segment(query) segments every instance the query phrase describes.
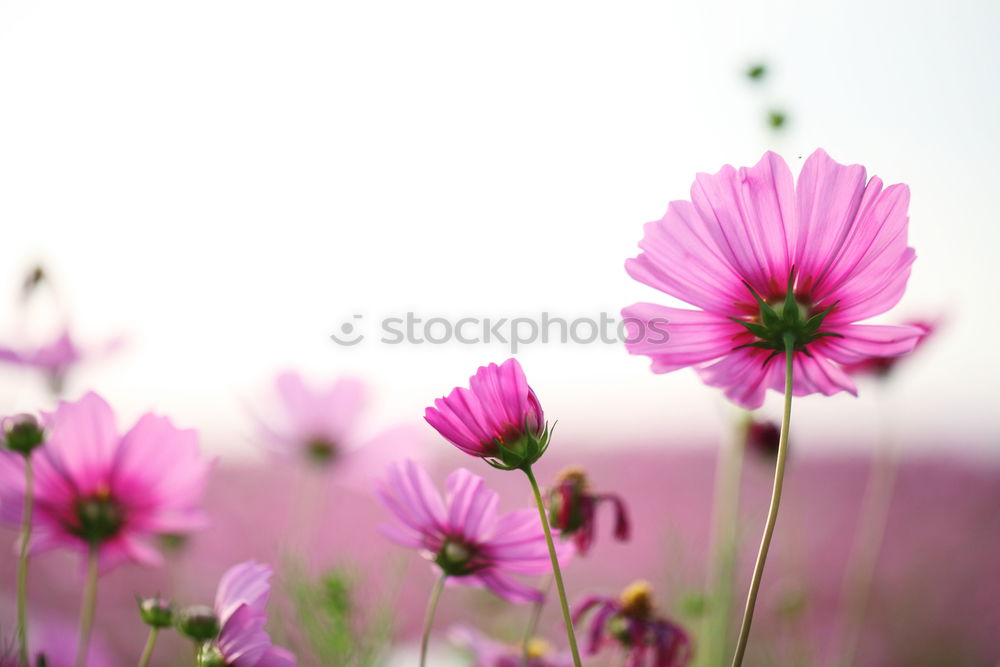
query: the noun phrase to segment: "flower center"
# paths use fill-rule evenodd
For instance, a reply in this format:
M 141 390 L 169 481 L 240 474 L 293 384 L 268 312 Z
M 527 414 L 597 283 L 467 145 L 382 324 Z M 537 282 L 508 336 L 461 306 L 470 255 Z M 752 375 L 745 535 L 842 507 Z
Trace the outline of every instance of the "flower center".
M 636 581 L 624 590 L 620 597 L 620 602 L 622 606 L 622 613 L 627 617 L 641 619 L 647 618 L 652 614 L 653 608 L 651 586 L 647 581 Z
M 306 446 L 306 454 L 309 461 L 318 465 L 324 465 L 328 464 L 338 457 L 339 449 L 336 445 L 322 438 L 317 438 L 308 442 Z
M 102 489 L 97 491 L 94 495 L 78 499 L 75 504 L 75 525 L 69 526 L 70 532 L 93 544 L 100 543 L 117 535 L 124 523 L 125 518 L 123 510 L 119 503 L 111 496 L 108 490 Z
M 552 653 L 552 645 L 544 639 L 536 637 L 533 637 L 528 641 L 525 652 L 527 657 L 530 659 L 540 659 Z
M 470 567 L 476 552 L 472 546 L 460 540 L 453 538 L 448 538 L 443 544 L 434 561 L 442 570 L 446 574 L 450 576 L 463 576 L 471 574 L 476 568 Z

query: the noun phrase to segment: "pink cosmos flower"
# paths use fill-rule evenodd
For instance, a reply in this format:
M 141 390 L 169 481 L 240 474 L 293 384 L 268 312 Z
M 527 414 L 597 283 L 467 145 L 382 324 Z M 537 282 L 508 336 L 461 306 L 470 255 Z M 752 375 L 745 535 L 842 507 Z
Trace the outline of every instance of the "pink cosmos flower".
M 891 357 L 877 356 L 870 356 L 844 366 L 844 370 L 853 377 L 867 375 L 879 378 L 885 378 L 890 375 L 900 361 L 908 357 L 900 356 Z M 907 322 L 907 325 L 916 327 L 922 330 L 922 334 L 914 347 L 914 351 L 925 343 L 935 332 L 939 328 L 936 324 L 923 320 Z
M 607 644 L 616 644 L 627 651 L 626 667 L 682 667 L 687 664 L 691 656 L 691 642 L 684 630 L 676 624 L 658 615 L 653 605 L 649 584 L 640 580 L 629 586 L 618 599 L 604 596 L 589 596 L 578 605 L 573 616 L 574 624 L 579 623 L 586 614 L 596 610 L 592 618 L 586 653 L 594 656 Z
M 785 161 L 769 151 L 755 167 L 736 169 L 727 165 L 714 175 L 698 174 L 691 191 L 691 201 L 672 201 L 664 218 L 646 225 L 639 256 L 625 265 L 631 277 L 694 306 L 696 311 L 640 302 L 622 310 L 629 323 L 629 352 L 651 357 L 653 372 L 664 373 L 693 365 L 707 384 L 723 388 L 729 398 L 750 409 L 761 406 L 767 388 L 784 389 L 784 363 L 772 363 L 788 343 L 794 346 L 794 394 L 857 392 L 844 367 L 871 356 L 892 357 L 910 352 L 924 332 L 918 327 L 855 324 L 891 309 L 902 297 L 915 254 L 907 245 L 909 188 L 900 184 L 885 188 L 877 176 L 868 180 L 862 165 L 840 165 L 819 149 L 807 159 L 796 184 Z M 667 320 L 668 339 L 642 333 Z
M 232 567 L 220 579 L 214 606 L 221 630 L 213 646 L 203 650 L 217 652 L 216 658 L 221 656 L 221 664 L 233 667 L 294 667 L 297 659 L 286 650 L 272 645 L 270 637 L 264 629 L 267 620 L 266 607 L 270 593 L 270 580 L 274 571 L 269 567 L 251 560 Z
M 630 523 L 627 510 L 623 500 L 617 494 L 605 493 L 598 494 L 592 490 L 585 472 L 581 468 L 573 467 L 561 472 L 549 494 L 550 525 L 559 530 L 563 538 L 572 538 L 579 554 L 587 554 L 595 538 L 597 507 L 603 503 L 610 504 L 614 512 L 614 536 L 620 541 L 628 541 L 630 534 Z
M 76 402 L 60 402 L 54 413 L 45 415 L 46 444 L 33 453 L 35 504 L 31 551 L 35 553 L 61 546 L 87 553 L 92 547 L 97 549 L 103 571 L 125 561 L 159 565 L 161 557 L 149 542 L 159 534 L 186 532 L 203 526 L 206 520 L 198 506 L 211 464 L 199 456 L 196 432 L 175 428 L 167 418 L 146 414 L 124 435 L 119 434 L 111 408 L 99 395 L 90 392 Z M 17 526 L 22 513 L 24 486 L 23 458 L 8 451 L 0 454 L 0 518 Z
M 470 388 L 457 387 L 446 397 L 435 400 L 434 407 L 428 407 L 425 412 L 425 420 L 455 446 L 470 455 L 483 458 L 497 467 L 516 468 L 533 463 L 547 448 L 549 433 L 540 404 L 534 392 L 528 385 L 523 371 L 516 359 L 511 358 L 499 366 L 491 364 L 479 368 L 476 374 L 470 378 Z
M 451 630 L 449 634 L 452 641 L 472 652 L 472 667 L 572 667 L 573 663 L 572 656 L 567 652 L 557 652 L 548 641 L 538 638 L 530 640 L 527 649 L 527 661 L 523 662 L 523 647 L 519 645 L 510 645 L 495 640 L 468 626 L 459 626 Z
M 485 587 L 504 599 L 517 603 L 541 600 L 543 594 L 508 576 L 512 573 L 534 575 L 551 571 L 551 563 L 540 518 L 534 510 L 520 509 L 498 517 L 498 493 L 485 488 L 483 479 L 464 469 L 459 469 L 450 474 L 446 483 L 447 492 L 443 501 L 426 471 L 412 461 L 406 460 L 390 466 L 385 479 L 377 486 L 377 496 L 401 524 L 382 526 L 383 534 L 400 545 L 417 549 L 453 582 Z M 572 546 L 560 545 L 560 559 L 568 558 L 572 552 Z
M 120 348 L 124 343 L 122 339 L 114 339 L 101 346 L 89 350 L 82 347 L 75 341 L 67 326 L 53 342 L 37 346 L 16 347 L 12 346 L 0 346 L 0 361 L 20 366 L 34 369 L 42 374 L 54 394 L 61 393 L 68 375 L 71 370 L 89 357 L 98 357 L 107 355 Z

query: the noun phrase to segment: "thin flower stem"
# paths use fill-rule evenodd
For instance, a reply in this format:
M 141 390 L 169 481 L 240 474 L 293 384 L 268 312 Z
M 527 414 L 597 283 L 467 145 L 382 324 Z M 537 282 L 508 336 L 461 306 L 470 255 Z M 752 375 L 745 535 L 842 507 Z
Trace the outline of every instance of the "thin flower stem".
M 793 340 L 786 333 L 785 346 L 786 371 L 785 379 L 784 406 L 776 465 L 770 505 L 746 603 L 736 650 L 731 667 L 740 667 L 743 661 L 749 636 L 754 610 L 766 560 L 777 518 L 781 497 L 787 452 L 787 445 L 792 403 L 794 356 Z
M 159 628 L 151 626 L 149 634 L 138 664 L 138 667 L 148 667 L 158 636 Z
M 22 667 L 30 667 L 30 659 L 27 628 L 28 623 L 27 606 L 28 566 L 29 561 L 28 554 L 32 528 L 33 498 L 33 468 L 29 452 L 24 458 L 25 490 L 17 575 L 17 634 L 20 660 Z
M 712 545 L 707 588 L 709 606 L 702 627 L 702 659 L 698 662 L 705 667 L 720 667 L 727 658 L 730 612 L 733 600 L 733 582 L 739 542 L 739 507 L 743 461 L 746 443 L 752 421 L 751 411 L 741 410 L 737 416 L 730 440 L 720 453 L 717 465 L 714 491 Z
M 839 664 L 849 667 L 854 664 L 868 607 L 879 556 L 884 538 L 894 491 L 897 471 L 897 457 L 888 426 L 884 421 L 878 449 L 870 468 L 861 510 L 861 523 L 855 538 L 845 575 L 843 598 L 845 610 L 843 616 L 845 625 L 841 644 L 843 648 Z M 879 412 L 883 417 L 886 413 L 884 406 Z
M 428 604 L 422 635 L 420 653 L 420 667 L 425 667 L 427 654 L 431 632 L 439 600 L 447 578 L 446 574 L 442 573 L 435 585 L 432 591 Z
M 552 585 L 552 577 L 547 576 L 541 588 L 545 596 L 533 604 L 530 618 L 523 637 L 520 664 L 520 667 L 527 667 L 530 658 L 529 654 L 531 642 L 535 635 L 545 603 Z
M 97 544 L 92 544 L 88 552 L 86 584 L 84 590 L 80 617 L 77 652 L 75 663 L 76 667 L 85 667 L 88 660 L 89 647 L 97 600 L 97 587 L 99 571 L 99 554 Z
M 567 636 L 575 667 L 581 667 L 581 663 L 563 580 L 552 536 L 540 490 L 530 465 L 523 469 L 527 476 L 532 488 L 546 538 L 549 553 L 553 569 L 553 575 L 559 595 Z

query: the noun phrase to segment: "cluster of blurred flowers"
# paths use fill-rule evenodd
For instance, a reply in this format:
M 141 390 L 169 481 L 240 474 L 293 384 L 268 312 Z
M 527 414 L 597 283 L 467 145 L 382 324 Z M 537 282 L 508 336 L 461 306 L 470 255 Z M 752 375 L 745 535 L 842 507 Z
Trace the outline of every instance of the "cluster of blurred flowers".
M 792 396 L 857 391 L 852 376 L 868 373 L 883 377 L 934 329 L 928 322 L 896 326 L 857 324 L 890 308 L 901 298 L 915 253 L 906 244 L 908 190 L 899 184 L 885 189 L 860 166 L 842 166 L 819 150 L 808 159 L 796 184 L 784 160 L 769 152 L 755 167 L 698 175 L 689 201 L 672 202 L 664 218 L 647 225 L 641 254 L 626 264 L 633 278 L 694 306 L 690 310 L 642 302 L 624 309 L 632 321 L 669 320 L 670 341 L 631 341 L 629 351 L 650 357 L 658 374 L 693 366 L 705 381 L 745 408 L 759 408 L 769 388 L 786 394 L 783 425 L 754 421 L 747 430 L 747 445 L 778 460 L 770 529 L 777 511 Z M 619 654 L 628 667 L 687 665 L 697 648 L 690 632 L 655 607 L 649 584 L 633 582 L 617 598 L 604 592 L 569 601 L 562 574 L 575 557 L 585 556 L 602 533 L 597 526 L 599 509 L 606 506 L 614 539 L 628 541 L 633 529 L 626 504 L 614 490 L 594 488 L 585 469 L 568 468 L 543 489 L 533 471 L 553 443 L 553 430 L 517 359 L 482 366 L 468 381 L 426 409 L 425 421 L 456 448 L 498 470 L 524 473 L 536 505 L 500 514 L 500 497 L 483 478 L 461 467 L 449 473 L 442 494 L 420 463 L 397 457 L 408 436 L 398 429 L 363 439 L 357 424 L 364 400 L 363 382 L 349 377 L 317 389 L 292 372 L 277 377 L 274 413 L 257 415 L 263 441 L 270 450 L 319 468 L 338 468 L 346 479 L 361 480 L 364 470 L 382 470 L 374 493 L 397 522 L 383 526 L 384 536 L 429 560 L 437 576 L 421 639 L 421 664 L 425 664 L 438 600 L 449 586 L 483 587 L 507 602 L 532 606 L 520 644 L 496 640 L 467 625 L 451 631 L 483 667 L 580 665 L 582 655 Z M 103 664 L 90 646 L 100 577 L 124 562 L 161 566 L 158 537 L 184 535 L 207 525 L 200 506 L 213 463 L 200 453 L 195 431 L 177 428 L 168 418 L 147 413 L 122 434 L 109 403 L 91 392 L 36 415 L 14 415 L 3 420 L 4 450 L 0 455 L 0 519 L 20 528 L 17 651 L 3 665 Z M 272 568 L 250 561 L 231 567 L 220 579 L 214 604 L 176 608 L 168 596 L 141 597 L 138 614 L 149 627 L 149 639 L 138 664 L 149 665 L 159 632 L 174 628 L 194 643 L 196 666 L 272 667 L 297 664 L 291 652 L 274 645 L 265 628 Z M 50 549 L 76 550 L 84 560 L 85 582 L 75 658 L 67 658 L 65 636 L 55 641 L 28 631 L 28 567 L 33 556 Z M 0 360 L 38 370 L 57 395 L 74 366 L 86 357 L 66 325 L 53 343 L 0 349 Z M 538 619 L 549 597 L 557 598 L 565 627 L 565 640 L 536 637 Z M 740 643 L 745 646 L 756 590 L 752 588 Z M 45 279 L 39 270 L 25 284 L 26 299 Z M 759 584 L 770 533 L 766 533 L 753 587 Z M 586 621 L 588 629 L 580 650 L 574 629 Z M 523 575 L 541 578 L 536 586 L 522 581 Z

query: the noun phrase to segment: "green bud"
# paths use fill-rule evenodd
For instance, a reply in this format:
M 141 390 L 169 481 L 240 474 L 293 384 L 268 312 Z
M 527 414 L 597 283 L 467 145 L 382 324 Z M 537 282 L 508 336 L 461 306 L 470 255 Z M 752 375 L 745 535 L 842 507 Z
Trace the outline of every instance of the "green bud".
M 178 618 L 178 628 L 182 634 L 197 642 L 206 642 L 216 638 L 221 630 L 219 620 L 214 610 L 210 607 L 202 605 L 196 605 L 185 608 L 181 611 Z
M 22 414 L 3 419 L 3 428 L 6 448 L 26 456 L 30 455 L 33 450 L 44 443 L 44 431 L 34 416 L 26 414 Z
M 207 642 L 199 648 L 197 655 L 196 667 L 226 667 L 225 659 L 219 648 L 211 643 Z
M 172 626 L 174 621 L 174 611 L 172 603 L 167 599 L 157 596 L 146 598 L 139 598 L 138 603 L 141 619 L 148 625 L 155 628 L 164 628 Z

